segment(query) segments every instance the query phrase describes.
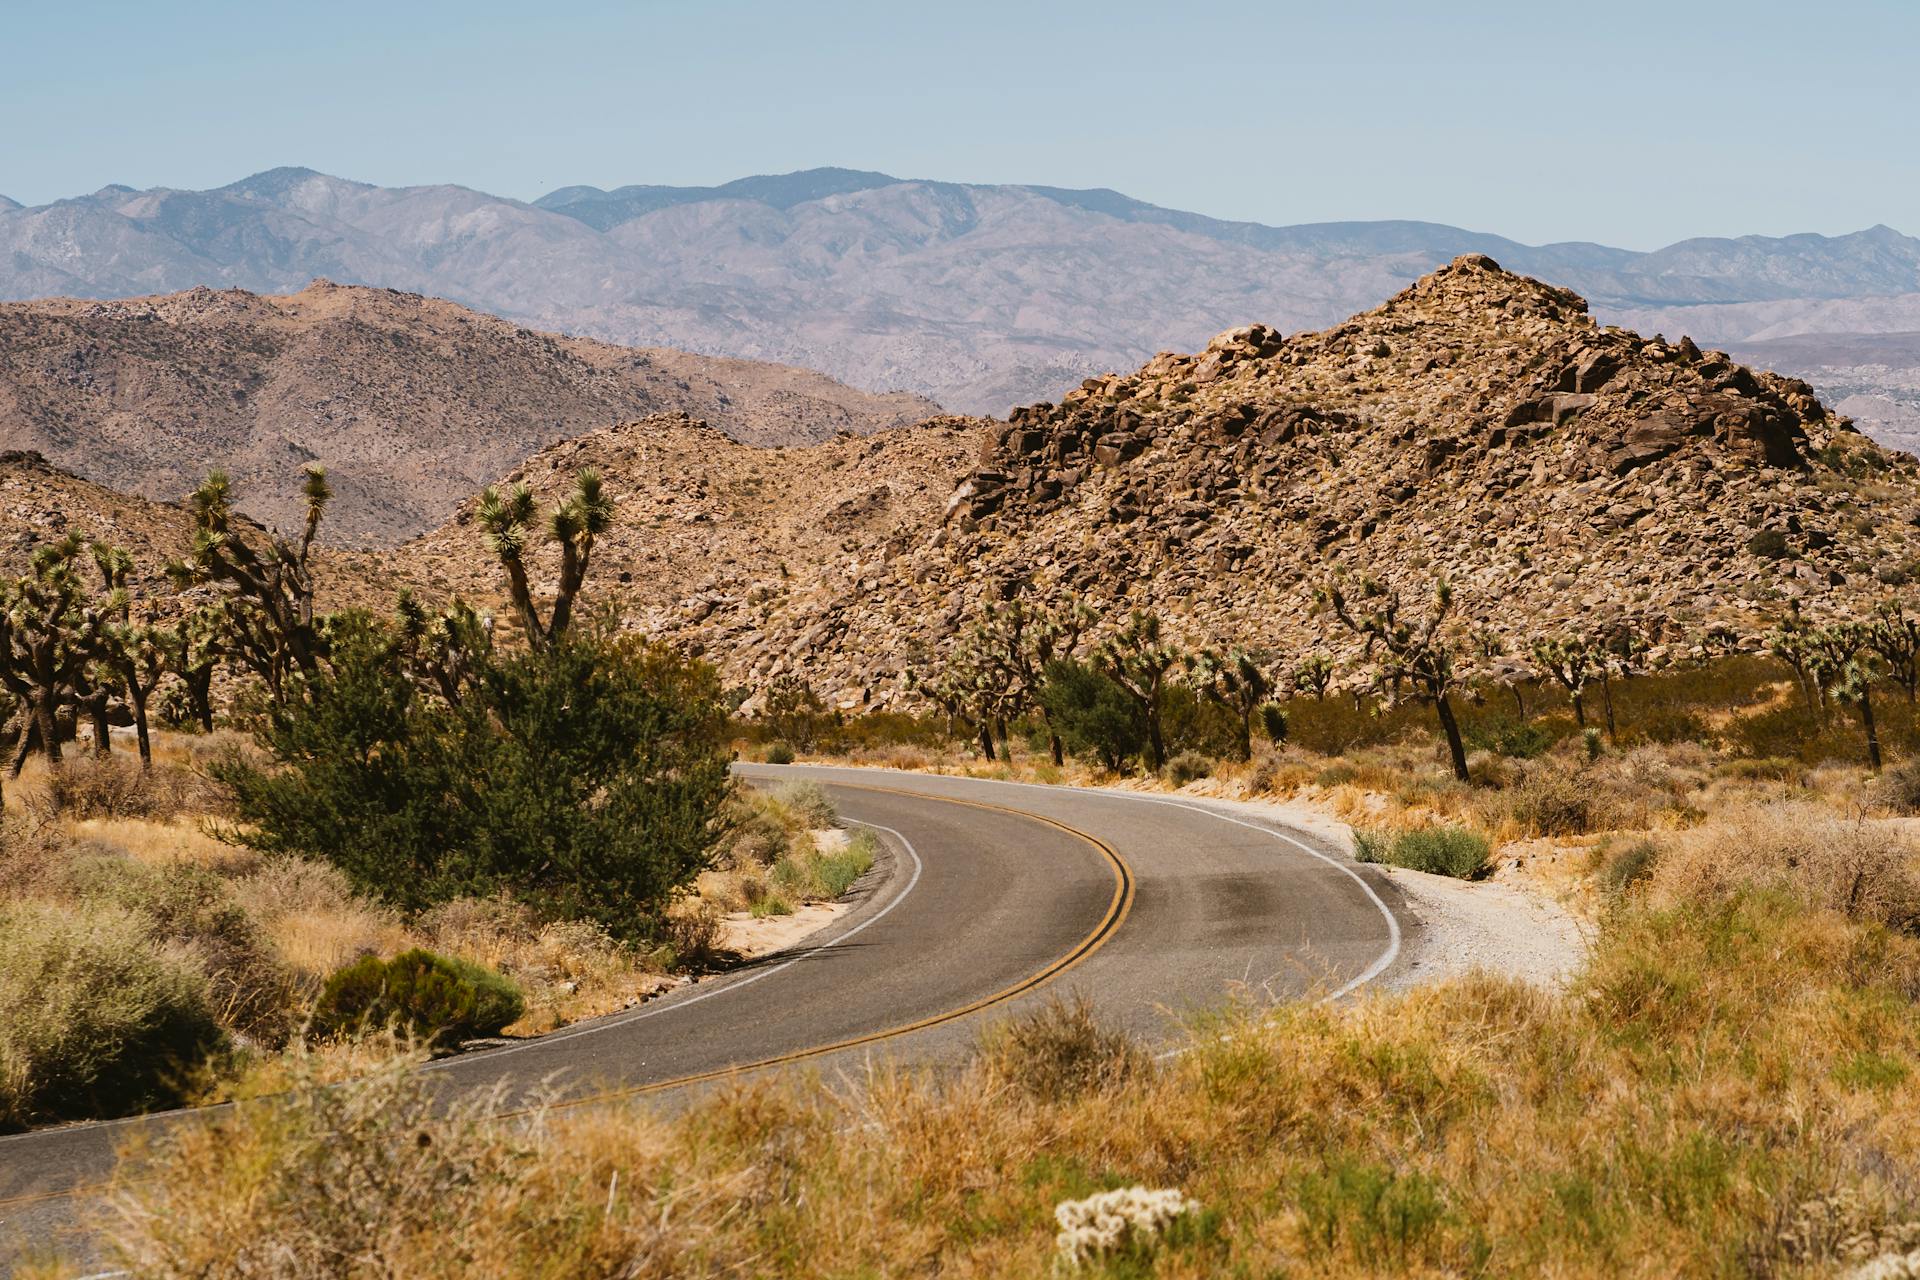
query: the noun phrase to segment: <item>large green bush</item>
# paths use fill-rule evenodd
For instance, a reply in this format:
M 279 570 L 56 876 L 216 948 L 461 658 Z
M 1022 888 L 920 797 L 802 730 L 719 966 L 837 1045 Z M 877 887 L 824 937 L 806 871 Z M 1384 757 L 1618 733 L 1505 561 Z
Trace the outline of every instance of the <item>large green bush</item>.
M 106 906 L 77 910 L 49 904 L 23 903 L 0 908 L 0 1130 L 60 1119 L 112 1117 L 180 1102 L 191 1074 L 224 1042 L 208 1003 L 205 980 L 195 965 L 156 948 L 149 939 L 149 924 L 134 913 Z
M 1464 828 L 1435 826 L 1388 834 L 1356 832 L 1356 856 L 1360 861 L 1386 863 L 1413 870 L 1464 879 L 1479 879 L 1490 870 L 1490 845 L 1485 837 Z
M 1147 747 L 1147 727 L 1139 708 L 1112 680 L 1086 664 L 1063 660 L 1048 664 L 1040 700 L 1068 750 L 1079 756 L 1089 756 L 1105 767 L 1118 773 Z
M 368 955 L 330 975 L 315 1006 L 312 1027 L 317 1034 L 354 1034 L 390 1026 L 416 1035 L 433 1045 L 446 1048 L 464 1040 L 496 1035 L 524 1012 L 524 996 L 507 978 L 485 967 L 416 948 L 386 960 Z
M 412 911 L 457 897 L 510 893 L 546 915 L 593 919 L 619 938 L 652 937 L 667 899 L 710 863 L 724 831 L 722 809 L 730 790 L 724 697 L 714 669 L 661 644 L 578 624 L 545 650 L 487 658 L 470 693 L 454 706 L 420 692 L 396 660 L 396 644 L 382 627 L 364 620 L 336 627 L 330 663 L 302 683 L 299 696 L 270 711 L 259 739 L 275 761 L 268 768 L 235 756 L 215 766 L 215 774 L 232 792 L 239 821 L 235 838 L 263 851 L 332 861 L 361 888 Z

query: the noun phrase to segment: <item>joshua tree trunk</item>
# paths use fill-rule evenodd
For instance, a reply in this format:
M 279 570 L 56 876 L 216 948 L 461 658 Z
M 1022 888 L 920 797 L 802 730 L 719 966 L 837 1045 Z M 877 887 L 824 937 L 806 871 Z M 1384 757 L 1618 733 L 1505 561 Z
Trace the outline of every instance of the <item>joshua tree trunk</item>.
M 1576 692 L 1571 695 L 1571 702 L 1576 718 L 1576 724 L 1578 728 L 1584 731 L 1586 724 L 1582 694 Z
M 1242 707 L 1240 714 L 1240 719 L 1238 743 L 1239 759 L 1243 762 L 1251 761 L 1253 752 L 1251 727 L 1254 711 L 1252 707 Z
M 1617 741 L 1617 735 L 1614 708 L 1611 700 L 1610 685 L 1610 680 L 1603 676 L 1600 682 L 1603 695 L 1603 702 L 1607 734 L 1610 742 Z
M 996 757 L 991 725 L 990 721 L 982 720 L 979 726 L 979 739 L 984 759 L 988 761 L 995 761 Z
M 1882 754 L 1872 709 L 1870 692 L 1863 691 L 1858 701 L 1859 708 L 1866 737 L 1871 770 L 1878 773 L 1882 767 Z
M 149 691 L 141 686 L 137 678 L 128 682 L 129 697 L 135 721 L 138 750 L 143 771 L 150 771 L 152 762 L 147 705 Z
M 1455 776 L 1461 782 L 1470 782 L 1464 746 L 1459 728 L 1449 701 L 1444 693 L 1435 698 L 1435 708 L 1446 737 Z
M 1527 715 L 1524 697 L 1520 684 L 1516 681 L 1507 687 L 1516 704 L 1516 715 L 1518 719 L 1525 722 Z
M 53 690 L 40 690 L 33 697 L 33 729 L 38 734 L 41 747 L 50 766 L 57 767 L 62 759 Z M 14 772 L 18 774 L 20 765 L 16 764 Z
M 214 730 L 211 698 L 211 685 L 215 668 L 209 665 L 204 668 L 181 673 L 186 687 L 192 715 L 200 725 L 203 732 L 210 733 Z
M 1166 755 L 1157 699 L 1149 700 L 1147 711 L 1147 725 L 1153 770 L 1157 772 L 1166 764 Z

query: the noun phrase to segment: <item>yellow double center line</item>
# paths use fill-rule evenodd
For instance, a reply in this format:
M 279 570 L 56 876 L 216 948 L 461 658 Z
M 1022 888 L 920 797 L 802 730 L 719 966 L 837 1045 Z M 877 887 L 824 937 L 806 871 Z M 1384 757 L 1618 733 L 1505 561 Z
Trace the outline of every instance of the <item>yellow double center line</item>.
M 1001 813 L 1049 826 L 1092 846 L 1107 862 L 1115 880 L 1111 899 L 1099 923 L 1064 955 L 1016 983 L 960 1007 L 894 1027 L 764 1058 L 662 1081 L 607 1090 L 550 1104 L 544 1109 L 555 1110 L 642 1096 L 781 1066 L 878 1043 L 962 1019 L 1023 995 L 1068 971 L 1104 946 L 1126 919 L 1133 903 L 1135 884 L 1131 868 L 1116 850 L 1100 838 L 1064 823 L 1037 814 L 990 803 L 933 795 L 919 791 L 866 784 L 832 783 L 835 789 L 875 792 Z
M 743 1075 L 874 1044 L 962 1019 L 1019 997 L 1070 970 L 1103 947 L 1127 918 L 1134 900 L 1135 884 L 1131 868 L 1115 849 L 1100 838 L 1052 818 L 1004 806 L 904 789 L 865 784 L 833 783 L 834 788 L 881 793 L 1005 814 L 1054 828 L 1093 847 L 1108 864 L 1114 879 L 1113 893 L 1100 922 L 1069 951 L 1036 972 L 1000 990 L 950 1010 L 890 1028 L 668 1080 L 611 1089 L 546 1104 L 542 1109 L 549 1111 L 601 1104 Z M 0 1198 L 0 1208 L 88 1193 L 106 1188 L 110 1183 L 100 1182 Z M 532 1107 L 499 1112 L 500 1119 L 528 1113 Z

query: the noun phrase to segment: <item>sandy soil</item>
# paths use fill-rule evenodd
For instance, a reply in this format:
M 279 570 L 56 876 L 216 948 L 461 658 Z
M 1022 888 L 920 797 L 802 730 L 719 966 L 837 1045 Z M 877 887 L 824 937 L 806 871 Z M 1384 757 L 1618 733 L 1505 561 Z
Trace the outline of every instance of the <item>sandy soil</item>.
M 846 902 L 803 904 L 788 915 L 775 915 L 756 918 L 749 912 L 735 912 L 724 916 L 721 937 L 721 947 L 746 959 L 761 956 L 790 947 L 830 923 L 853 904 Z

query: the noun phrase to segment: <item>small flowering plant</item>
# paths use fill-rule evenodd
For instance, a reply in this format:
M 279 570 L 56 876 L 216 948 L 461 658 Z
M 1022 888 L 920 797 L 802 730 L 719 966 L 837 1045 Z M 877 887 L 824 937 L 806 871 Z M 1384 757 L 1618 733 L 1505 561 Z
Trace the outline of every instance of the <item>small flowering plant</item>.
M 1060 1229 L 1056 1239 L 1057 1260 L 1067 1268 L 1076 1268 L 1124 1247 L 1145 1251 L 1153 1248 L 1164 1230 L 1178 1218 L 1198 1210 L 1199 1204 L 1176 1189 L 1153 1189 L 1137 1186 L 1100 1193 L 1080 1200 L 1062 1201 L 1054 1211 Z

